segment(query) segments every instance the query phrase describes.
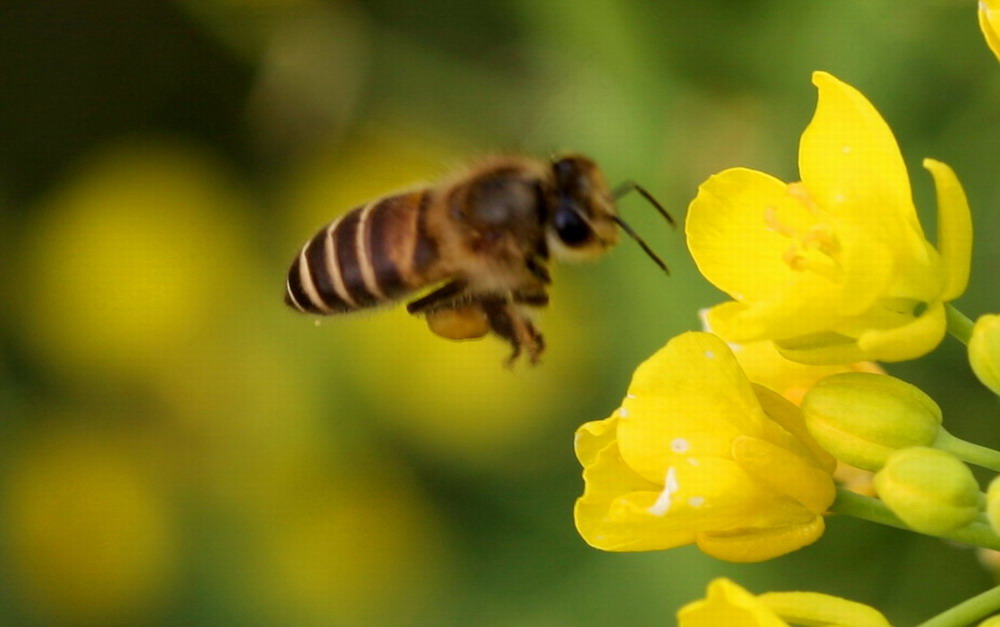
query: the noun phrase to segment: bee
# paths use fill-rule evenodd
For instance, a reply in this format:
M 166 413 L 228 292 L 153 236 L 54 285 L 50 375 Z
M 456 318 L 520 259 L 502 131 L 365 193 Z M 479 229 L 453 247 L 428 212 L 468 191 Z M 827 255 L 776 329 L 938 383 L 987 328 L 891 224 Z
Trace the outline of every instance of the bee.
M 407 305 L 408 313 L 424 316 L 431 331 L 447 339 L 474 339 L 491 332 L 512 345 L 509 366 L 523 353 L 536 365 L 546 345 L 530 314 L 548 304 L 549 258 L 579 260 L 597 257 L 618 243 L 619 228 L 637 242 L 651 259 L 667 273 L 667 266 L 617 214 L 615 201 L 629 191 L 638 191 L 673 225 L 673 218 L 641 187 L 630 181 L 611 192 L 597 163 L 584 156 L 572 154 L 546 160 L 523 156 L 497 156 L 485 160 L 439 184 L 380 198 L 351 210 L 329 223 L 304 244 L 288 270 L 285 303 L 302 313 L 325 315 L 341 314 L 403 299 L 421 290 L 430 290 Z

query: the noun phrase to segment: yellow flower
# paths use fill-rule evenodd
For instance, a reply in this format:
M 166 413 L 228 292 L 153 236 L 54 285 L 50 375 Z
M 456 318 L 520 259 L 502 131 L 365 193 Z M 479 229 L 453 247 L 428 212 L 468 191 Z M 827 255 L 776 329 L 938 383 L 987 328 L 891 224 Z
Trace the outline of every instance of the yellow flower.
M 978 4 L 979 8 L 978 14 L 979 24 L 988 45 L 1000 61 L 1000 1 L 996 0 L 980 0 Z
M 821 379 L 836 374 L 854 372 L 885 374 L 884 370 L 875 362 L 865 361 L 842 365 L 812 365 L 791 361 L 781 355 L 772 342 L 750 342 L 745 344 L 734 344 L 730 345 L 740 365 L 751 381 L 772 389 L 796 405 L 801 405 L 803 397 Z
M 985 314 L 976 321 L 968 345 L 968 356 L 970 364 L 975 374 L 983 384 L 996 394 L 1000 395 L 1000 315 L 994 314 Z
M 808 545 L 820 537 L 824 528 L 822 515 L 834 499 L 833 459 L 816 445 L 806 430 L 797 408 L 774 392 L 750 382 L 723 341 L 711 334 L 690 332 L 676 337 L 637 369 L 621 407 L 607 420 L 586 423 L 577 431 L 576 452 L 584 468 L 585 489 L 574 510 L 578 531 L 590 545 L 604 550 L 631 551 L 664 549 L 694 543 L 705 553 L 727 561 L 746 562 L 769 559 Z
M 122 435 L 122 430 L 83 427 L 97 422 L 86 415 L 69 415 L 74 419 L 36 425 L 22 451 L 6 450 L 14 455 L 2 480 L 4 528 L 0 549 L 9 557 L 10 580 L 18 583 L 16 597 L 35 618 L 29 623 L 57 625 L 116 625 L 143 624 L 170 598 L 178 582 L 178 558 L 182 544 L 169 499 L 154 468 L 140 452 L 141 442 Z
M 801 407 L 804 396 L 818 381 L 830 375 L 848 372 L 860 372 L 885 375 L 885 371 L 875 362 L 867 361 L 841 365 L 812 365 L 795 362 L 783 357 L 771 341 L 757 341 L 744 344 L 730 343 L 731 348 L 740 366 L 751 381 L 775 391 L 796 405 Z M 873 473 L 847 464 L 839 460 L 833 476 L 838 485 L 856 493 L 868 496 L 875 496 L 872 484 Z M 705 330 L 710 331 L 706 324 Z
M 944 304 L 965 291 L 971 254 L 972 229 L 967 200 L 954 172 L 945 164 L 928 159 L 924 161 L 936 184 L 939 216 L 937 249 L 926 240 L 916 215 L 904 162 L 889 127 L 862 94 L 829 74 L 817 71 L 812 78 L 820 93 L 816 113 L 801 138 L 799 160 L 801 182 L 787 184 L 764 173 L 743 168 L 728 169 L 707 179 L 690 205 L 686 227 L 689 248 L 702 274 L 734 299 L 708 311 L 709 325 L 725 339 L 737 342 L 773 339 L 786 356 L 804 363 L 845 363 L 868 360 L 900 361 L 930 352 L 942 339 L 946 325 Z
M 728 579 L 718 578 L 709 583 L 706 598 L 687 604 L 678 613 L 678 627 L 715 627 L 722 625 L 737 627 L 787 627 L 791 624 L 816 626 L 889 627 L 889 623 L 881 613 L 869 606 L 834 596 L 812 592 L 773 592 L 755 596 Z

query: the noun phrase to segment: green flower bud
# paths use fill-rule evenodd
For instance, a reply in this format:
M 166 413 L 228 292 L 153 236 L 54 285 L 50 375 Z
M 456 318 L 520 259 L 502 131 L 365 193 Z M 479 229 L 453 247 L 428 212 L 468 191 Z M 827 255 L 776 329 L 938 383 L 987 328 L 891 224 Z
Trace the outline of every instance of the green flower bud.
M 1000 532 L 1000 476 L 996 476 L 991 482 L 986 493 L 986 513 L 990 524 L 994 531 Z
M 971 367 L 976 375 L 982 383 L 996 394 L 1000 395 L 1000 315 L 992 314 L 987 314 L 982 316 L 976 321 L 968 345 L 968 355 Z
M 884 466 L 874 477 L 874 486 L 879 496 L 888 507 L 911 528 L 922 533 L 938 535 L 963 527 L 973 521 L 979 513 L 980 494 L 978 485 L 969 468 L 952 454 L 936 449 L 924 447 L 913 447 L 896 451 L 889 456 Z
M 931 445 L 937 437 L 942 419 L 941 410 L 933 400 L 918 388 L 892 376 L 869 373 L 852 372 L 833 375 L 822 379 L 805 394 L 801 408 L 808 429 L 820 446 L 841 461 L 866 470 L 878 470 L 893 451 L 907 447 Z

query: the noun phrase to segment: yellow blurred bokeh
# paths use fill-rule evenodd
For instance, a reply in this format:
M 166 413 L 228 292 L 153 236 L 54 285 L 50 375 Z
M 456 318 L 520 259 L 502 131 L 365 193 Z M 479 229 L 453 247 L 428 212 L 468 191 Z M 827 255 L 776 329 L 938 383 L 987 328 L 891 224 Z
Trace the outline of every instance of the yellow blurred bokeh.
M 71 416 L 72 420 L 41 426 L 12 462 L 5 484 L 3 540 L 17 574 L 16 586 L 37 618 L 57 624 L 100 625 L 128 624 L 140 617 L 157 613 L 176 585 L 177 554 L 181 540 L 168 495 L 153 466 L 142 455 L 148 451 L 143 443 L 112 429 L 100 429 L 87 425 L 87 416 Z
M 340 469 L 335 478 L 290 487 L 271 513 L 257 518 L 261 540 L 255 555 L 248 556 L 245 594 L 277 623 L 302 625 L 406 623 L 406 615 L 420 607 L 428 607 L 443 594 L 443 586 L 450 581 L 450 561 L 440 522 L 421 500 L 422 495 L 404 469 L 383 461 L 378 464 L 362 463 Z
M 106 377 L 148 376 L 179 347 L 195 342 L 207 323 L 218 324 L 228 309 L 239 305 L 237 287 L 246 264 L 240 248 L 247 234 L 235 216 L 247 209 L 247 201 L 233 187 L 210 157 L 193 147 L 171 141 L 137 139 L 116 144 L 91 156 L 33 215 L 21 249 L 19 273 L 33 278 L 25 283 L 20 323 L 26 342 L 61 376 L 91 382 Z

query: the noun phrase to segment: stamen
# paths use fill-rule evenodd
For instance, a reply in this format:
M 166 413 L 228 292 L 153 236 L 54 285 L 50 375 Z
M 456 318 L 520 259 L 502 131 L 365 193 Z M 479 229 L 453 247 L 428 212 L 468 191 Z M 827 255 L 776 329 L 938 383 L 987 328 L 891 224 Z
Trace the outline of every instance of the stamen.
M 801 245 L 805 248 L 818 250 L 826 255 L 831 256 L 840 253 L 840 245 L 831 228 L 828 224 L 820 223 L 811 227 L 801 239 Z
M 801 182 L 787 184 L 787 190 L 790 195 L 800 202 L 814 215 L 819 216 L 823 214 L 823 210 L 815 202 L 805 187 Z
M 845 273 L 839 263 L 832 257 L 814 249 L 801 249 L 793 245 L 787 249 L 783 255 L 782 260 L 794 271 L 809 271 L 824 277 L 833 282 L 843 282 Z
M 781 220 L 777 207 L 771 205 L 764 208 L 763 220 L 768 229 L 792 241 L 782 255 L 782 261 L 794 271 L 813 272 L 834 282 L 843 282 L 844 271 L 838 258 L 841 251 L 840 243 L 832 226 L 824 218 L 826 213 L 812 200 L 802 183 L 792 183 L 787 186 L 788 193 L 801 203 L 817 220 L 804 231 L 800 230 Z
M 791 226 L 781 222 L 777 215 L 776 207 L 772 205 L 764 208 L 764 219 L 765 223 L 769 229 L 781 235 L 792 238 L 797 237 L 797 233 Z

